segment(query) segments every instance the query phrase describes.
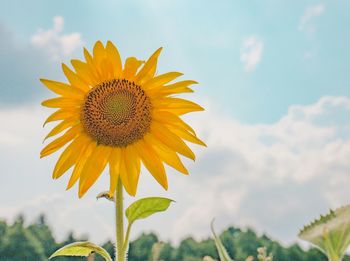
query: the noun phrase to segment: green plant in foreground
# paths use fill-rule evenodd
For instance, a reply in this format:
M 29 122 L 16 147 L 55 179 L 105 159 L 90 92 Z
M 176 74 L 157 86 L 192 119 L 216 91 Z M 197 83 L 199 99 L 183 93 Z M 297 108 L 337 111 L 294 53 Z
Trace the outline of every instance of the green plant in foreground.
M 168 209 L 170 203 L 174 201 L 166 198 L 154 197 L 149 197 L 138 200 L 133 203 L 126 209 L 125 214 L 128 220 L 128 224 L 126 233 L 123 237 L 123 253 L 127 252 L 129 244 L 129 237 L 131 228 L 135 221 L 146 218 L 158 212 L 162 212 Z M 106 261 L 113 261 L 109 254 L 106 250 L 90 242 L 76 242 L 62 247 L 50 256 L 50 259 L 54 257 L 61 256 L 83 256 L 87 257 L 94 253 L 101 255 Z
M 321 250 L 328 258 L 329 261 L 341 261 L 346 251 L 350 244 L 350 205 L 346 206 L 342 207 L 335 210 L 331 210 L 327 215 L 323 216 L 316 220 L 315 220 L 301 230 L 299 234 L 300 238 L 307 241 L 311 243 Z
M 214 219 L 211 223 L 211 228 L 215 243 L 220 260 L 221 261 L 234 261 L 229 255 L 227 251 L 221 241 L 219 235 L 218 237 L 214 229 Z M 273 261 L 273 256 L 271 253 L 267 255 L 266 247 L 259 247 L 257 250 L 258 256 L 257 254 L 257 259 L 260 261 Z M 203 260 L 204 261 L 215 261 L 212 257 L 208 256 L 205 256 Z M 254 256 L 250 256 L 246 258 L 246 261 L 254 261 Z

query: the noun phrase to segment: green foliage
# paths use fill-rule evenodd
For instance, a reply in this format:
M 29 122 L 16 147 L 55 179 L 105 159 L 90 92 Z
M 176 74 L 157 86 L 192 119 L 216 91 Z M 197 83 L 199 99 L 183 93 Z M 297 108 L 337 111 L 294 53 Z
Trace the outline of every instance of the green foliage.
M 273 257 L 272 253 L 268 254 L 266 250 L 266 247 L 261 247 L 257 249 L 258 255 L 257 254 L 257 259 L 260 261 L 273 261 Z
M 161 250 L 164 244 L 165 243 L 159 242 L 155 242 L 157 243 L 153 244 L 152 249 L 152 261 L 159 261 L 160 257 Z
M 215 231 L 214 228 L 214 219 L 211 223 L 211 228 L 215 243 L 217 251 L 219 255 L 220 261 L 233 261 L 228 254 L 226 249 L 222 243 L 222 242 L 218 236 L 217 236 Z
M 3 242 L 2 242 L 5 236 L 7 229 L 7 223 L 4 221 L 0 220 L 0 246 L 4 245 L 3 244 Z
M 159 261 L 174 260 L 175 260 L 175 248 L 168 243 L 164 243 L 160 252 L 159 257 Z
M 57 242 L 52 235 L 51 229 L 47 224 L 44 217 L 40 217 L 37 221 L 28 226 L 25 226 L 23 217 L 19 217 L 14 224 L 10 225 L 3 221 L 0 221 L 0 261 L 37 261 L 48 260 L 48 258 L 54 251 L 67 244 L 78 241 L 86 241 L 88 238 L 76 238 L 71 232 L 63 242 Z M 232 227 L 230 227 L 218 235 L 231 258 L 236 261 L 245 261 L 248 256 L 256 256 L 256 249 L 265 245 L 267 253 L 272 253 L 275 261 L 326 261 L 327 259 L 320 251 L 314 248 L 305 251 L 295 244 L 288 247 L 284 247 L 277 242 L 264 235 L 259 236 L 251 229 L 243 230 Z M 214 241 L 210 238 L 199 241 L 189 237 L 181 241 L 177 247 L 167 242 L 163 243 L 157 261 L 203 261 L 204 256 L 210 256 L 215 260 L 219 260 Z M 153 245 L 159 241 L 156 235 L 152 234 L 144 234 L 130 243 L 129 261 L 153 261 L 152 256 L 152 251 Z M 85 261 L 86 257 L 55 257 L 54 261 Z M 112 258 L 114 258 L 114 246 L 112 242 L 108 241 L 101 247 L 105 248 Z M 104 261 L 99 255 L 95 255 L 95 261 Z M 342 261 L 350 261 L 350 259 L 347 255 Z
M 37 261 L 43 261 L 47 260 L 45 256 L 45 252 L 43 247 L 38 239 L 27 229 L 23 225 L 23 218 L 19 217 L 13 225 L 5 229 L 5 233 L 1 241 L 0 253 L 0 261 L 16 260 Z
M 81 256 L 88 257 L 91 253 L 96 253 L 103 257 L 106 261 L 112 261 L 112 260 L 108 252 L 104 249 L 90 242 L 75 242 L 67 245 L 59 249 L 52 254 L 49 259 L 60 256 Z
M 132 225 L 135 221 L 140 219 L 144 219 L 154 214 L 159 212 L 163 212 L 167 210 L 173 200 L 167 198 L 157 197 L 149 197 L 143 198 L 138 200 L 134 202 L 127 208 L 125 213 L 128 220 L 128 224 L 127 231 L 125 236 L 123 249 L 126 253 L 129 246 L 129 237 Z
M 32 235 L 36 237 L 42 246 L 44 250 L 45 256 L 49 256 L 50 255 L 55 251 L 56 245 L 55 240 L 49 227 L 46 223 L 45 217 L 41 214 L 38 219 L 35 223 L 28 226 L 28 230 L 32 233 Z
M 143 219 L 148 217 L 158 212 L 162 212 L 167 210 L 170 204 L 173 200 L 165 198 L 157 197 L 147 197 L 149 198 L 144 198 L 136 201 L 131 204 L 126 210 L 126 216 L 130 224 L 134 222 L 139 219 Z
M 142 234 L 139 238 L 132 242 L 131 242 L 129 250 L 129 254 L 128 256 L 130 261 L 132 260 L 135 261 L 152 261 L 152 251 L 151 251 L 154 244 L 158 242 L 158 237 L 154 234 L 147 234 L 149 235 Z
M 350 244 L 350 205 L 345 206 L 335 210 L 331 210 L 327 215 L 321 217 L 310 224 L 306 226 L 300 231 L 299 236 L 300 238 L 309 242 L 318 247 L 321 251 L 325 253 L 330 261 L 337 261 L 342 260 L 345 253 Z

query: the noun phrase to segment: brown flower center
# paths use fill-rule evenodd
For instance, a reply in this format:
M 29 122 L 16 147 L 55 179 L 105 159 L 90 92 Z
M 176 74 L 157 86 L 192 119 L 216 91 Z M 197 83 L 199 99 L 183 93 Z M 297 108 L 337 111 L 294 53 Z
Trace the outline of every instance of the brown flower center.
M 82 107 L 81 121 L 86 133 L 100 144 L 117 147 L 125 147 L 142 138 L 149 131 L 151 122 L 151 103 L 149 98 L 142 89 L 142 88 L 134 83 L 124 79 L 113 79 L 101 83 L 91 89 L 85 98 L 85 101 Z

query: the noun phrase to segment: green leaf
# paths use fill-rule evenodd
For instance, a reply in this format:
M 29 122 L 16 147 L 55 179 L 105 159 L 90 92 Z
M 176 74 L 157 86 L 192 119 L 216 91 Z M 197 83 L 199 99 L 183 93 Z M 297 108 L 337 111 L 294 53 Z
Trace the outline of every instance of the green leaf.
M 61 248 L 51 255 L 49 259 L 59 256 L 82 256 L 87 257 L 92 253 L 97 253 L 101 255 L 106 261 L 112 261 L 112 259 L 107 251 L 101 247 L 89 242 L 76 242 L 65 246 Z
M 130 224 L 137 220 L 146 218 L 158 212 L 162 212 L 168 209 L 170 203 L 174 201 L 172 200 L 167 198 L 155 197 L 147 197 L 149 198 L 144 198 L 136 201 L 129 206 L 126 210 L 126 217 L 127 217 Z
M 345 206 L 335 210 L 331 210 L 327 215 L 323 216 L 307 225 L 300 231 L 299 236 L 302 239 L 308 241 L 317 247 L 328 256 L 329 260 L 341 260 L 345 252 L 350 244 L 350 205 Z
M 214 228 L 214 219 L 211 223 L 211 228 L 214 238 L 216 247 L 219 255 L 220 261 L 233 261 L 228 254 L 227 251 L 223 245 L 220 239 L 216 234 Z

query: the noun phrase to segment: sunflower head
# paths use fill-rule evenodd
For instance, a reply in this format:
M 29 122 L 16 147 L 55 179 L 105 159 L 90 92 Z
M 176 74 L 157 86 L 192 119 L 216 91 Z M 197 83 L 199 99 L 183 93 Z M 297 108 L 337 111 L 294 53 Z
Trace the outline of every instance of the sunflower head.
M 117 49 L 110 41 L 104 46 L 99 40 L 93 48 L 93 55 L 84 49 L 85 61 L 75 60 L 71 61 L 74 71 L 63 63 L 62 68 L 69 83 L 64 83 L 45 79 L 41 79 L 42 83 L 49 89 L 59 96 L 45 101 L 41 105 L 52 108 L 57 108 L 55 112 L 48 117 L 45 123 L 54 122 L 59 122 L 50 132 L 45 139 L 61 134 L 61 136 L 50 142 L 41 152 L 41 157 L 45 157 L 65 146 L 60 156 L 53 171 L 53 178 L 58 178 L 72 168 L 67 188 L 71 188 L 79 180 L 79 197 L 83 196 L 90 187 L 94 184 L 108 164 L 109 166 L 110 186 L 109 190 L 110 196 L 114 194 L 117 182 L 121 181 L 127 192 L 131 195 L 136 195 L 141 163 L 145 166 L 157 181 L 167 190 L 168 186 L 164 163 L 185 174 L 189 174 L 178 155 L 184 156 L 194 160 L 195 155 L 184 141 L 206 146 L 196 135 L 193 129 L 179 117 L 190 112 L 204 110 L 200 106 L 187 100 L 176 97 L 179 93 L 194 92 L 188 87 L 196 81 L 187 80 L 171 82 L 183 74 L 176 72 L 170 72 L 156 76 L 157 62 L 161 48 L 156 51 L 146 62 L 140 61 L 133 57 L 127 58 L 123 66 Z
M 152 119 L 151 114 L 151 104 L 150 99 L 145 93 L 142 88 L 134 83 L 124 79 L 112 79 L 101 83 L 90 90 L 86 97 L 82 108 L 81 117 L 81 122 L 86 132 L 100 144 L 115 147 L 125 147 L 132 144 L 138 140 L 142 139 L 145 134 L 149 131 Z

